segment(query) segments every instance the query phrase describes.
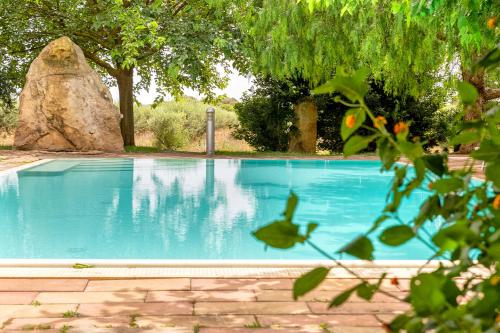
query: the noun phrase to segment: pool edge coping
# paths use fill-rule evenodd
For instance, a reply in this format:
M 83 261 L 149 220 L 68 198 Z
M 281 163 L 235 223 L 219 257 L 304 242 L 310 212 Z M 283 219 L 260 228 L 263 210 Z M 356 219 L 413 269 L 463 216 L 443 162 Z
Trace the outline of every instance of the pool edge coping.
M 405 260 L 376 260 L 372 262 L 357 260 L 339 260 L 343 267 L 329 260 L 70 260 L 5 259 L 0 259 L 0 279 L 38 279 L 145 279 L 178 278 L 245 278 L 256 279 L 275 278 L 296 278 L 316 267 L 321 266 L 330 268 L 328 278 L 354 278 L 353 272 L 358 276 L 365 278 L 379 278 L 383 273 L 401 278 L 410 278 L 422 271 L 432 271 L 442 264 L 446 265 L 445 261 Z M 77 263 L 83 265 L 77 268 L 72 267 Z
M 0 259 L 0 268 L 71 268 L 77 264 L 91 266 L 97 268 L 297 268 L 323 266 L 334 267 L 342 267 L 331 260 L 297 260 L 275 259 L 258 259 L 254 260 L 242 259 L 161 259 L 157 260 L 145 259 L 138 259 L 134 260 L 126 259 Z M 345 267 L 354 268 L 418 268 L 423 266 L 428 267 L 437 267 L 441 264 L 449 263 L 449 261 L 443 260 L 376 260 L 372 261 L 358 260 L 339 260 L 338 262 Z

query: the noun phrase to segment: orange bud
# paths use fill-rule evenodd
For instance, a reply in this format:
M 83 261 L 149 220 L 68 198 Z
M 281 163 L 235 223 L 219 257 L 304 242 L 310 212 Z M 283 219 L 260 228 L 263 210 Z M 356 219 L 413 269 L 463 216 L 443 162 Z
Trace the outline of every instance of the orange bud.
M 408 132 L 409 128 L 407 124 L 404 122 L 398 122 L 394 127 L 394 132 L 396 135 L 401 133 L 403 134 L 407 132 Z
M 493 201 L 493 207 L 495 210 L 499 210 L 500 208 L 500 194 L 497 194 Z
M 387 124 L 387 121 L 385 117 L 381 116 L 377 116 L 375 119 L 374 123 L 374 127 L 376 128 L 380 128 Z
M 399 281 L 397 277 L 393 277 L 390 281 L 391 285 L 397 286 L 399 285 Z
M 348 115 L 346 118 L 345 123 L 348 128 L 353 128 L 356 122 L 356 117 L 353 115 Z
M 433 184 L 434 183 L 430 182 L 427 187 L 428 187 L 429 190 L 432 190 L 433 188 Z
M 487 22 L 487 27 L 490 29 L 495 29 L 495 28 L 497 24 L 497 17 L 495 16 L 491 17 L 490 17 Z

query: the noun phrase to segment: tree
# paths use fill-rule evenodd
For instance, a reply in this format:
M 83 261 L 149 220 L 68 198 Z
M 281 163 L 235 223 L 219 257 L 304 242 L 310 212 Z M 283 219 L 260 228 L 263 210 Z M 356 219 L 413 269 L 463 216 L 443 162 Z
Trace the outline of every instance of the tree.
M 317 85 L 329 80 L 339 65 L 351 72 L 359 66 L 367 66 L 376 80 L 383 81 L 386 90 L 396 93 L 403 92 L 416 96 L 421 95 L 439 85 L 448 85 L 458 76 L 473 85 L 479 94 L 475 105 L 469 108 L 465 119 L 478 119 L 486 101 L 500 97 L 499 73 L 486 73 L 482 70 L 472 72 L 469 66 L 499 42 L 495 17 L 500 11 L 500 2 L 492 0 L 476 0 L 468 1 L 446 0 L 416 1 L 369 0 L 355 1 L 314 0 L 296 1 L 277 0 L 273 1 L 263 1 L 261 6 L 245 15 L 246 20 L 242 20 L 251 32 L 247 41 L 253 47 L 256 69 L 279 78 L 283 78 L 298 75 Z
M 288 151 L 290 132 L 294 132 L 294 105 L 304 98 L 312 95 L 309 83 L 303 79 L 283 80 L 278 80 L 267 77 L 257 77 L 254 81 L 254 88 L 244 96 L 241 102 L 235 105 L 235 109 L 239 119 L 239 125 L 234 134 L 238 139 L 242 139 L 258 150 L 265 151 Z M 386 92 L 383 87 L 383 83 L 370 80 L 370 88 L 365 97 L 367 106 L 371 108 L 376 116 L 384 116 L 388 122 L 388 126 L 392 126 L 402 120 L 411 123 L 411 139 L 419 140 L 425 143 L 425 147 L 431 147 L 446 142 L 445 133 L 450 132 L 451 120 L 454 114 L 450 112 L 440 116 L 444 119 L 434 126 L 434 121 L 442 99 L 442 91 L 435 91 L 422 98 L 417 98 L 407 95 L 396 95 Z M 343 145 L 340 128 L 343 116 L 349 107 L 335 100 L 340 94 L 331 94 L 313 96 L 318 110 L 318 148 L 341 153 Z M 362 134 L 368 134 L 368 130 L 363 129 Z M 368 148 L 374 150 L 374 144 Z
M 295 118 L 293 107 L 296 102 L 301 99 L 310 95 L 310 91 L 307 82 L 299 79 L 291 80 L 276 80 L 269 77 L 263 77 L 257 76 L 253 83 L 254 87 L 250 92 L 245 94 L 241 102 L 235 105 L 235 110 L 239 120 L 239 125 L 233 133 L 236 138 L 244 140 L 257 150 L 262 151 L 288 151 L 289 143 L 290 132 L 296 130 L 293 125 Z
M 65 34 L 81 47 L 86 57 L 106 76 L 115 80 L 119 90 L 120 110 L 122 115 L 121 130 L 126 145 L 134 145 L 134 130 L 133 113 L 134 91 L 149 87 L 152 81 L 156 82 L 160 94 L 164 95 L 166 91 L 174 95 L 180 94 L 183 87 L 189 87 L 210 95 L 213 88 L 224 86 L 225 81 L 218 73 L 216 66 L 220 63 L 227 68 L 228 61 L 233 60 L 238 65 L 242 59 L 239 53 L 239 33 L 228 11 L 219 6 L 211 6 L 212 1 L 195 0 L 55 0 L 1 0 L 0 5 L 0 50 L 9 55 L 9 59 L 21 64 L 20 76 L 24 73 L 29 63 L 47 43 Z M 134 83 L 134 74 L 141 79 Z

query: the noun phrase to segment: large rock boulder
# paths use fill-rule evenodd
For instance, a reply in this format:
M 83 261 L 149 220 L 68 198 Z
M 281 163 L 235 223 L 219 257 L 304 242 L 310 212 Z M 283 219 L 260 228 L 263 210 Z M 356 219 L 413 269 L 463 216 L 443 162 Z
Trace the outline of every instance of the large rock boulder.
M 296 119 L 296 125 L 297 131 L 292 131 L 289 143 L 289 151 L 292 152 L 316 153 L 317 137 L 317 124 L 318 116 L 317 107 L 315 101 L 312 97 L 306 97 L 297 102 L 294 108 Z
M 109 90 L 101 81 L 97 74 L 86 61 L 82 50 L 67 37 L 62 37 L 50 43 L 32 63 L 28 72 L 25 86 L 20 97 L 19 109 L 20 113 L 19 124 L 15 134 L 14 144 L 16 148 L 27 150 L 32 149 L 58 151 L 88 151 L 92 150 L 109 151 L 122 151 L 124 147 L 120 129 L 120 123 L 121 117 L 118 109 L 114 104 Z

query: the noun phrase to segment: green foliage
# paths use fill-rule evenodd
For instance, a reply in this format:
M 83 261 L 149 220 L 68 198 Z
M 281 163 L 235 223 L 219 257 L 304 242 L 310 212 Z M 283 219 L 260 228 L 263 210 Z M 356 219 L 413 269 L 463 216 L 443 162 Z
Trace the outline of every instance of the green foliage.
M 0 102 L 0 132 L 6 132 L 10 133 L 11 132 L 16 128 L 18 119 L 18 112 L 14 107 L 13 105 L 3 104 L 5 103 Z
M 159 148 L 173 150 L 181 147 L 187 143 L 199 139 L 205 134 L 206 128 L 206 110 L 210 105 L 189 97 L 183 97 L 176 101 L 164 102 L 154 106 L 141 106 L 136 110 L 135 118 L 136 130 L 139 132 L 152 132 L 155 138 L 155 145 Z M 224 107 L 216 106 L 215 118 L 216 122 L 216 128 L 228 128 L 236 126 L 237 120 L 235 112 L 226 106 Z
M 216 5 L 215 1 L 197 0 L 193 1 L 133 0 L 1 0 L 0 5 L 0 98 L 9 97 L 18 89 L 22 87 L 29 64 L 49 42 L 62 36 L 68 36 L 81 47 L 86 57 L 102 74 L 109 85 L 119 84 L 122 92 L 120 108 L 126 119 L 132 119 L 133 111 L 131 103 L 133 92 L 149 88 L 154 81 L 159 96 L 173 95 L 179 97 L 186 86 L 210 97 L 214 97 L 214 90 L 225 86 L 229 63 L 241 68 L 244 60 L 241 54 L 240 35 L 229 8 Z M 133 143 L 131 122 L 123 121 L 122 127 L 126 143 Z M 133 83 L 133 76 L 140 79 Z M 217 69 L 222 66 L 224 73 Z
M 174 150 L 186 144 L 188 136 L 184 126 L 186 119 L 183 114 L 171 112 L 153 112 L 147 122 L 147 126 L 155 136 L 155 146 L 162 149 Z
M 450 83 L 455 76 L 442 73 L 458 59 L 467 69 L 479 53 L 492 49 L 498 42 L 494 30 L 487 27 L 487 20 L 500 12 L 499 1 L 478 1 L 433 0 L 429 1 L 357 0 L 250 1 L 238 0 L 246 5 L 240 21 L 250 33 L 245 40 L 251 47 L 255 70 L 282 79 L 292 76 L 299 75 L 315 85 L 325 83 L 340 65 L 348 71 L 352 71 L 361 65 L 368 67 L 376 80 L 384 82 L 384 88 L 392 92 L 420 96 L 435 88 L 437 83 Z M 489 77 L 498 79 L 498 73 L 488 73 Z
M 318 267 L 305 274 L 296 280 L 293 287 L 293 297 L 296 301 L 300 296 L 302 296 L 314 289 L 326 278 L 330 270 L 329 268 L 323 267 Z
M 239 121 L 239 125 L 235 130 L 233 134 L 235 138 L 244 140 L 258 151 L 286 151 L 288 148 L 288 139 L 290 131 L 294 130 L 292 125 L 294 121 L 293 104 L 299 99 L 309 95 L 307 84 L 299 80 L 291 80 L 283 81 L 275 80 L 269 77 L 257 77 L 254 83 L 254 87 L 249 94 L 244 95 L 241 102 L 235 105 L 235 110 Z
M 353 111 L 346 113 L 343 120 L 361 111 L 365 113 L 365 126 L 371 126 L 370 135 L 362 135 L 360 129 L 354 131 L 344 146 L 345 153 L 350 154 L 360 149 L 369 142 L 376 142 L 378 155 L 383 163 L 382 172 L 395 172 L 385 208 L 369 230 L 352 241 L 338 251 L 365 260 L 373 260 L 374 245 L 370 239 L 378 231 L 380 241 L 391 246 L 399 246 L 412 239 L 420 240 L 433 251 L 432 259 L 439 257 L 449 260 L 432 271 L 418 272 L 411 280 L 409 297 L 405 301 L 411 305 L 411 309 L 395 318 L 387 327 L 394 332 L 497 332 L 500 309 L 500 229 L 500 107 L 497 103 L 479 119 L 462 123 L 462 131 L 475 131 L 480 148 L 470 156 L 477 162 L 485 162 L 486 177 L 483 182 L 472 181 L 473 169 L 469 164 L 459 169 L 450 169 L 446 153 L 425 155 L 422 142 L 410 141 L 408 124 L 401 122 L 389 130 L 366 104 L 364 99 L 366 91 L 357 79 L 359 72 L 352 81 L 342 74 L 318 89 L 322 92 L 331 93 L 331 89 L 340 89 L 349 96 L 344 103 L 351 106 Z M 333 298 L 329 306 L 340 306 L 355 292 L 361 298 L 370 300 L 377 291 L 395 297 L 380 286 L 385 274 L 375 284 L 358 277 L 361 283 Z M 313 289 L 325 278 L 329 267 L 320 267 L 302 276 L 295 282 L 294 295 L 298 297 Z M 428 192 L 417 215 L 403 220 L 399 213 L 403 198 L 411 195 L 416 190 Z M 285 223 L 295 226 L 293 236 L 286 234 L 290 242 L 307 243 L 338 265 L 343 266 L 341 262 L 313 243 L 310 232 L 303 234 L 298 233 L 299 225 L 293 222 L 293 209 Z M 459 84 L 463 104 L 475 103 L 475 87 L 467 84 Z M 412 163 L 415 172 L 410 172 L 411 166 L 394 164 L 400 155 Z M 273 229 L 273 238 L 285 237 L 282 229 Z M 385 220 L 399 221 L 397 225 L 384 226 Z M 459 134 L 456 142 L 471 141 Z M 274 246 L 267 237 L 260 237 L 268 246 Z M 254 233 L 259 234 L 270 226 L 265 226 Z M 436 230 L 429 238 L 429 230 Z
M 279 80 L 268 78 L 257 78 L 255 82 L 256 88 L 249 94 L 245 95 L 242 101 L 234 106 L 240 123 L 234 133 L 235 137 L 246 141 L 259 151 L 286 151 L 288 147 L 288 139 L 290 131 L 295 131 L 293 105 L 299 100 L 311 94 L 308 82 L 299 79 Z M 427 147 L 446 142 L 446 135 L 451 135 L 453 122 L 449 119 L 456 115 L 446 109 L 439 110 L 439 100 L 441 93 L 438 89 L 427 96 L 419 99 L 407 95 L 398 96 L 385 92 L 382 84 L 372 81 L 365 99 L 367 104 L 377 116 L 382 115 L 388 120 L 388 126 L 393 126 L 397 121 L 412 121 L 412 129 L 411 138 L 419 138 Z M 355 118 L 356 122 L 354 128 L 348 128 L 342 120 L 345 112 L 349 110 L 348 106 L 336 101 L 338 94 L 314 96 L 318 111 L 318 144 L 321 149 L 337 152 L 342 151 L 342 136 L 348 136 L 363 123 L 364 112 L 358 111 Z M 376 146 L 372 145 L 367 148 L 373 151 Z M 361 134 L 368 134 L 367 130 L 363 129 Z M 440 118 L 440 122 L 434 122 L 434 118 Z

